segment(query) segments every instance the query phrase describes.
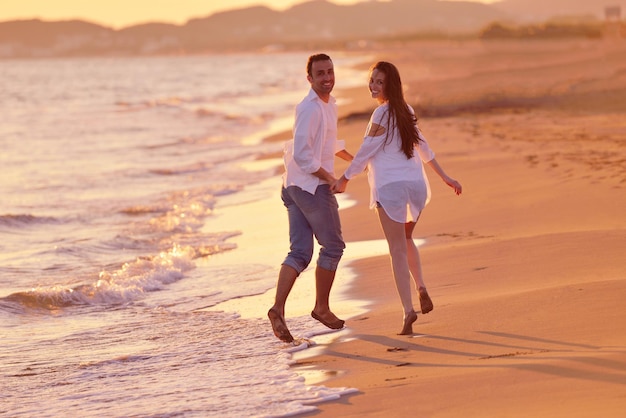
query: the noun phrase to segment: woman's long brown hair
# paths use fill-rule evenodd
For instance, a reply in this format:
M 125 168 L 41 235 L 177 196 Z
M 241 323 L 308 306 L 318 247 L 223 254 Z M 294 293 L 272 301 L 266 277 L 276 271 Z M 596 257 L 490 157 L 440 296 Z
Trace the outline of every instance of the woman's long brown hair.
M 387 139 L 390 131 L 397 125 L 402 141 L 401 147 L 408 160 L 414 156 L 414 146 L 421 140 L 417 130 L 417 119 L 409 110 L 408 106 L 404 98 L 400 75 L 398 70 L 393 64 L 383 61 L 379 61 L 372 66 L 370 70 L 370 75 L 374 70 L 378 70 L 385 74 L 384 92 L 389 104 Z

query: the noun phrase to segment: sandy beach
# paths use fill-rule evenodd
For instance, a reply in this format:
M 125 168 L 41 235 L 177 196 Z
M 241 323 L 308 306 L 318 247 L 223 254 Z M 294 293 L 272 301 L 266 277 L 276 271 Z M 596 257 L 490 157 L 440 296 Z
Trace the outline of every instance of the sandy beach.
M 412 336 L 397 336 L 402 324 L 402 313 L 387 255 L 350 262 L 358 276 L 347 292 L 333 298 L 334 307 L 351 298 L 372 301 L 368 312 L 348 320 L 346 329 L 314 355 L 296 357 L 295 370 L 313 367 L 325 373 L 324 386 L 358 388 L 358 393 L 318 405 L 319 411 L 306 416 L 333 417 L 396 417 L 413 415 L 424 417 L 556 417 L 623 416 L 626 407 L 626 260 L 626 42 L 622 40 L 572 41 L 448 42 L 387 46 L 374 52 L 377 57 L 397 64 L 407 90 L 406 99 L 419 110 L 420 126 L 444 169 L 463 184 L 463 195 L 458 197 L 433 173 L 429 173 L 433 197 L 417 225 L 415 237 L 426 240 L 420 250 L 426 283 L 436 308 L 430 314 L 418 316 Z M 368 208 L 368 188 L 365 174 L 348 183 L 347 195 L 359 203 L 341 212 L 346 243 L 383 239 L 375 213 Z M 336 92 L 337 97 L 353 99 L 340 110 L 339 137 L 347 140 L 347 149 L 354 153 L 358 149 L 373 103 L 364 84 L 362 88 Z M 347 166 L 338 159 L 337 175 Z M 419 310 L 417 293 L 413 302 Z

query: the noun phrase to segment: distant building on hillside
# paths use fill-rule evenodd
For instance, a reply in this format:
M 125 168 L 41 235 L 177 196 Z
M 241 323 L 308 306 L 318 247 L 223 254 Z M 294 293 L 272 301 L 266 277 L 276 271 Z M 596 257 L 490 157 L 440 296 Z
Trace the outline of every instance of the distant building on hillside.
M 619 6 L 609 6 L 605 7 L 605 18 L 607 22 L 616 21 L 621 21 L 621 7 Z
M 626 27 L 622 21 L 621 16 L 621 6 L 617 5 L 613 6 L 605 6 L 605 37 L 626 37 Z

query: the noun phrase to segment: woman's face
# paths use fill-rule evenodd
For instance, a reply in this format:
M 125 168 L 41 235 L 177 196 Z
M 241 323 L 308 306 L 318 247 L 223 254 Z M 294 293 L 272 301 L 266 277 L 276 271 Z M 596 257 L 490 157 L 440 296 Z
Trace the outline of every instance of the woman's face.
M 380 103 L 384 103 L 387 99 L 385 93 L 385 74 L 381 71 L 375 68 L 371 73 L 369 83 L 369 88 L 372 98 L 376 99 Z

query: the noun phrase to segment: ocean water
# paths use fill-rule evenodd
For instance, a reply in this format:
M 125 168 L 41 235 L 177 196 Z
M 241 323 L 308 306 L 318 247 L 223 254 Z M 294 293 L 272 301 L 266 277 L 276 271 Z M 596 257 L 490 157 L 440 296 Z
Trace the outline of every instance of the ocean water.
M 303 287 L 288 306 L 289 325 L 300 343 L 288 346 L 274 337 L 265 314 L 270 305 L 279 265 L 287 250 L 286 216 L 279 199 L 281 159 L 272 158 L 283 144 L 261 142 L 268 134 L 291 127 L 294 106 L 309 90 L 304 71 L 307 53 L 280 53 L 182 57 L 88 58 L 1 61 L 0 66 L 0 237 L 0 416 L 23 417 L 97 416 L 118 417 L 202 417 L 287 416 L 314 410 L 316 403 L 353 392 L 355 388 L 332 388 L 311 382 L 291 367 L 294 352 L 313 346 L 329 331 L 306 315 L 314 297 Z M 358 58 L 334 54 L 338 88 L 365 84 L 365 73 L 350 69 Z M 350 279 L 347 266 L 338 273 L 338 281 Z

